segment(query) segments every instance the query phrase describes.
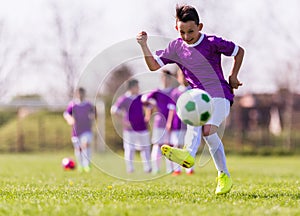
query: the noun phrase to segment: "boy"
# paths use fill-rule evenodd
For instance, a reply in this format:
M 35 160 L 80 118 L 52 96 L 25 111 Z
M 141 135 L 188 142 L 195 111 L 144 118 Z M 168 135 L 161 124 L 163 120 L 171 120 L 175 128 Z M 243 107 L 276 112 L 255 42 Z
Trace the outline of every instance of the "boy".
M 162 85 L 162 89 L 156 89 L 147 94 L 143 95 L 142 100 L 143 104 L 148 104 L 148 109 L 151 107 L 155 107 L 157 112 L 154 118 L 153 128 L 152 133 L 152 150 L 151 154 L 152 164 L 152 173 L 155 174 L 160 173 L 161 159 L 162 156 L 160 147 L 164 144 L 172 145 L 170 142 L 171 127 L 167 128 L 167 123 L 169 111 L 169 107 L 168 106 L 171 102 L 170 94 L 174 88 L 173 85 L 173 77 L 170 71 L 163 69 L 161 77 Z M 173 170 L 173 163 L 169 160 L 166 159 L 166 172 L 170 174 Z
M 90 171 L 91 149 L 91 144 L 93 135 L 92 132 L 92 122 L 96 117 L 96 110 L 94 106 L 89 102 L 85 100 L 86 93 L 84 88 L 81 87 L 76 90 L 75 95 L 75 100 L 71 101 L 63 114 L 64 117 L 67 122 L 72 128 L 72 141 L 74 148 L 74 152 L 78 165 L 78 171 L 83 171 L 88 172 Z
M 111 108 L 111 114 L 123 115 L 123 138 L 124 156 L 126 163 L 126 168 L 128 173 L 134 172 L 133 162 L 136 150 L 140 151 L 141 158 L 143 162 L 144 172 L 148 173 L 151 172 L 151 167 L 150 156 L 151 148 L 149 131 L 148 131 L 143 109 L 143 105 L 141 101 L 141 96 L 139 93 L 139 87 L 138 80 L 132 79 L 128 81 L 127 87 L 127 91 L 124 95 L 120 96 Z
M 218 181 L 215 193 L 216 195 L 228 193 L 232 187 L 232 181 L 226 163 L 226 159 L 223 144 L 217 133 L 218 128 L 228 115 L 230 110 L 230 106 L 233 102 L 233 89 L 237 89 L 242 84 L 237 77 L 244 55 L 244 50 L 240 47 L 231 42 L 215 36 L 209 36 L 201 33 L 203 26 L 199 19 L 198 13 L 194 7 L 188 5 L 176 6 L 176 29 L 181 37 L 170 42 L 168 47 L 164 50 L 157 51 L 155 56 L 152 54 L 147 44 L 147 33 L 143 31 L 137 35 L 137 41 L 141 47 L 147 64 L 150 70 L 154 71 L 166 64 L 175 63 L 180 67 L 184 74 L 186 79 L 191 87 L 205 90 L 212 96 L 214 105 L 214 112 L 211 118 L 207 124 L 201 127 L 196 127 L 188 126 L 185 141 L 186 141 L 184 149 L 179 149 L 166 146 L 162 146 L 162 151 L 165 156 L 171 160 L 183 166 L 188 168 L 193 166 L 197 150 L 200 144 L 202 135 L 209 148 L 210 153 L 218 171 Z M 229 83 L 225 80 L 221 65 L 221 54 L 234 57 L 233 65 L 229 79 Z

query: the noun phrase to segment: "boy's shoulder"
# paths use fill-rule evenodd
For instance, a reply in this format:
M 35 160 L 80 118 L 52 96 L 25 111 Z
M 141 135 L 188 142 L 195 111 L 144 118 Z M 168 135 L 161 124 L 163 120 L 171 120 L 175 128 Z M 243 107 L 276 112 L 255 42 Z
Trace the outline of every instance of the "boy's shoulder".
M 218 42 L 222 40 L 223 40 L 222 37 L 215 35 L 204 35 L 204 40 L 208 40 L 206 41 L 213 43 L 214 42 Z
M 229 42 L 229 40 L 223 38 L 223 37 L 215 35 L 205 35 L 204 40 L 205 40 L 210 43 L 214 43 L 216 44 L 224 42 Z

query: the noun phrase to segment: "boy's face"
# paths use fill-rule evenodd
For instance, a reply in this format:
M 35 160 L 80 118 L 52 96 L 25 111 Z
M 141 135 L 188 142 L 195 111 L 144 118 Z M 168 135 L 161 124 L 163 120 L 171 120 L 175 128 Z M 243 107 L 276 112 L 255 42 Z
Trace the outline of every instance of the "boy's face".
M 201 31 L 203 26 L 203 25 L 201 22 L 198 26 L 194 21 L 181 22 L 183 21 L 177 21 L 176 26 L 177 31 L 179 32 L 182 39 L 188 44 L 193 44 L 197 42 L 201 35 L 199 31 Z
M 130 90 L 133 95 L 134 93 L 134 95 L 139 93 L 139 85 L 137 84 L 133 86 L 132 86 Z

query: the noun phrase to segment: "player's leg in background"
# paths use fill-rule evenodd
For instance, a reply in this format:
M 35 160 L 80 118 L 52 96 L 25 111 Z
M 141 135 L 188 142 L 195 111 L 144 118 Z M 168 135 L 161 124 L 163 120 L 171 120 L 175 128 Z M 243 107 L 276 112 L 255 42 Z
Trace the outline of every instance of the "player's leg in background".
M 171 135 L 172 131 L 165 131 L 162 142 L 161 141 L 160 150 L 161 152 L 161 146 L 164 144 L 168 145 L 172 147 L 173 147 L 173 144 L 171 142 Z M 165 157 L 166 171 L 166 173 L 172 173 L 174 171 L 174 167 L 173 166 L 174 162 Z
M 82 171 L 83 166 L 82 163 L 83 163 L 81 155 L 80 141 L 78 137 L 73 137 L 71 138 L 74 149 L 74 154 L 76 159 L 77 165 L 77 167 L 78 171 Z
M 151 157 L 152 165 L 152 173 L 155 174 L 159 173 L 160 172 L 161 164 L 161 160 L 162 154 L 160 148 L 160 147 L 163 142 L 165 130 L 164 128 L 153 128 L 152 135 L 152 141 L 151 139 L 152 145 Z
M 155 174 L 156 174 L 160 172 L 161 160 L 160 145 L 158 144 L 153 144 L 152 147 L 151 155 L 152 167 L 152 173 Z
M 173 164 L 175 162 L 170 161 L 169 159 L 165 158 L 166 168 L 166 173 L 172 173 L 174 169 Z M 159 148 L 160 152 L 161 150 L 160 149 L 161 145 Z
M 144 172 L 149 173 L 152 171 L 151 164 L 151 149 L 150 136 L 148 131 L 144 131 L 144 132 L 139 133 L 138 138 L 140 153 L 141 159 L 143 164 Z
M 184 146 L 185 140 L 185 136 L 187 131 L 185 127 L 184 129 L 180 129 L 178 132 L 177 138 L 178 142 L 177 140 L 177 146 L 175 147 L 182 149 Z M 192 168 L 185 168 L 185 170 L 186 174 L 190 175 L 194 173 L 194 167 L 190 167 Z
M 82 164 L 84 171 L 89 172 L 90 170 L 91 153 L 91 149 L 92 133 L 90 132 L 85 132 L 80 136 L 81 156 L 82 160 Z
M 181 146 L 179 143 L 180 142 L 184 143 L 183 142 L 183 140 L 180 140 L 180 130 L 173 130 L 175 131 L 171 131 L 170 138 L 170 144 L 174 146 L 176 148 L 182 148 L 183 146 L 183 143 Z M 176 176 L 181 174 L 181 166 L 178 164 L 174 162 L 172 162 L 173 170 L 172 176 Z
M 126 168 L 127 173 L 131 173 L 134 172 L 134 167 L 133 163 L 135 152 L 135 148 L 134 143 L 133 136 L 132 132 L 128 131 L 123 131 L 123 141 L 124 153 L 124 157 Z

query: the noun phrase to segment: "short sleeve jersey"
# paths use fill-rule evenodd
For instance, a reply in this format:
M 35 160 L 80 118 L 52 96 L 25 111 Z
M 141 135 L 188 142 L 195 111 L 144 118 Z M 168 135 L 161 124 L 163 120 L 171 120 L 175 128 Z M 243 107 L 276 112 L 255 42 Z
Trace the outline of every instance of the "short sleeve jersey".
M 190 45 L 184 42 L 181 38 L 171 41 L 166 49 L 157 51 L 155 56 L 158 63 L 162 66 L 171 63 L 176 63 L 182 70 L 186 79 L 191 87 L 205 90 L 213 97 L 227 98 L 228 100 L 233 101 L 234 96 L 232 92 L 229 84 L 224 77 L 221 65 L 221 55 L 230 56 L 235 56 L 238 51 L 238 46 L 231 42 L 215 36 L 208 36 L 202 33 L 201 36 L 195 44 Z
M 118 111 L 123 111 L 124 115 L 123 122 L 123 130 L 132 131 L 142 131 L 147 130 L 147 125 L 144 119 L 144 116 L 143 105 L 141 101 L 141 95 L 134 95 L 124 94 L 123 96 L 119 97 L 112 107 L 113 110 Z
M 147 101 L 154 100 L 155 100 L 156 104 L 157 112 L 155 116 L 154 117 L 154 127 L 159 128 L 164 128 L 166 127 L 166 123 L 168 116 L 169 112 L 169 108 L 168 105 L 171 104 L 172 98 L 170 97 L 171 91 L 172 93 L 173 88 L 168 88 L 164 89 L 157 89 L 143 96 L 143 100 Z
M 66 109 L 66 112 L 75 118 L 75 124 L 73 127 L 72 132 L 72 136 L 76 136 L 76 137 L 81 135 L 85 132 L 91 132 L 92 124 L 92 115 L 94 115 L 95 109 L 94 111 L 94 106 L 89 102 L 85 101 L 85 102 L 78 103 L 71 101 Z

